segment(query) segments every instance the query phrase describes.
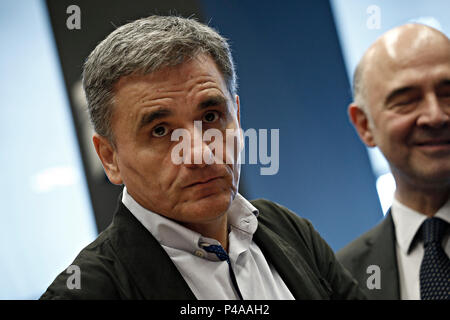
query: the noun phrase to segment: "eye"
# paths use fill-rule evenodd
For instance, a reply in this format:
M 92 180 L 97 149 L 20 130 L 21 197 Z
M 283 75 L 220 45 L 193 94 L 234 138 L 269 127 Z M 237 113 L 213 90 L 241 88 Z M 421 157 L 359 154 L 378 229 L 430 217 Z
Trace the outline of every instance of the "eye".
M 445 98 L 449 98 L 450 96 L 450 90 L 446 90 L 448 91 L 445 91 L 438 93 L 438 97 Z
M 408 112 L 415 109 L 415 108 L 420 101 L 421 99 L 421 97 L 406 97 L 403 99 L 399 99 L 398 102 L 394 102 L 392 106 L 392 108 L 397 110 L 401 112 Z
M 203 121 L 208 123 L 212 123 L 218 120 L 219 118 L 219 113 L 216 111 L 209 111 L 205 113 L 203 117 Z
M 403 100 L 400 100 L 397 104 L 397 105 L 402 106 L 409 105 L 414 103 L 418 101 L 419 99 L 419 97 L 409 97 L 411 98 L 407 98 Z
M 161 137 L 165 136 L 169 132 L 168 128 L 164 125 L 157 125 L 152 131 L 152 135 L 155 137 Z
M 397 107 L 404 107 L 409 105 L 412 103 L 409 101 L 404 102 L 406 101 L 402 102 L 400 102 L 395 104 L 394 106 Z

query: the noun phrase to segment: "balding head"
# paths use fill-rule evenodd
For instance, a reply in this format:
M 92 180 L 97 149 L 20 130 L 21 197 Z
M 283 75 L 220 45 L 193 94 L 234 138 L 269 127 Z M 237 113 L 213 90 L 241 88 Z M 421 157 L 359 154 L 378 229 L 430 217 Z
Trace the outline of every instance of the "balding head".
M 365 53 L 359 63 L 354 73 L 353 86 L 355 104 L 367 111 L 369 110 L 368 106 L 371 102 L 370 97 L 372 93 L 376 93 L 376 85 L 373 80 L 385 81 L 387 77 L 392 76 L 394 70 L 401 68 L 406 68 L 417 63 L 422 63 L 424 59 L 434 58 L 434 55 L 429 55 L 429 51 L 435 51 L 436 55 L 440 55 L 443 51 L 450 53 L 450 42 L 447 36 L 439 31 L 431 27 L 419 24 L 406 24 L 390 30 L 384 34 L 373 43 Z M 375 89 L 369 89 L 372 85 L 375 85 Z
M 348 108 L 350 118 L 362 141 L 369 147 L 377 146 L 387 159 L 395 178 L 398 190 L 417 190 L 417 188 L 440 188 L 450 192 L 450 41 L 444 34 L 430 27 L 417 24 L 408 24 L 391 30 L 378 39 L 365 53 L 355 73 L 355 101 Z

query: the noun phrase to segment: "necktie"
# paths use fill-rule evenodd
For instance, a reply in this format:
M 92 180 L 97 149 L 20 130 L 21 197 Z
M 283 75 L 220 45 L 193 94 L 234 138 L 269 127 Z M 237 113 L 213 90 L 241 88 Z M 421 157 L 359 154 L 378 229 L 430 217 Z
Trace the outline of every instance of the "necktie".
M 205 251 L 213 253 L 222 261 L 227 261 L 229 269 L 230 275 L 234 288 L 240 299 L 240 300 L 244 300 L 238 286 L 237 281 L 235 275 L 231 266 L 231 263 L 229 257 L 227 253 L 223 248 L 222 246 L 218 245 L 205 245 L 207 246 L 202 246 Z
M 448 224 L 441 219 L 433 217 L 425 220 L 421 227 L 424 249 L 424 256 L 421 264 L 420 273 L 420 284 L 421 300 L 450 300 L 450 260 L 444 251 L 441 245 L 442 239 Z
M 207 245 L 202 247 L 204 248 L 203 249 L 208 252 L 216 254 L 217 257 L 222 261 L 226 261 L 229 263 L 230 263 L 228 254 L 226 252 L 221 245 Z

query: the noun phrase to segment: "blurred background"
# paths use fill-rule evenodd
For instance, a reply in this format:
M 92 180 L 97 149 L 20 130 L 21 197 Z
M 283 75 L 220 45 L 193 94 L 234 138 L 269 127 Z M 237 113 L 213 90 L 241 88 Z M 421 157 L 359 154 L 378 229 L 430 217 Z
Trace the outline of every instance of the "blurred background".
M 67 268 L 81 249 L 93 240 L 111 221 L 121 187 L 113 186 L 107 179 L 91 143 L 92 132 L 85 109 L 86 104 L 80 81 L 83 62 L 95 45 L 121 24 L 153 14 L 193 16 L 215 28 L 230 41 L 237 68 L 241 106 L 241 122 L 243 129 L 279 129 L 279 172 L 274 175 L 261 175 L 260 170 L 265 164 L 245 164 L 242 169 L 241 192 L 249 199 L 266 198 L 286 206 L 301 216 L 309 219 L 333 249 L 337 250 L 379 222 L 390 205 L 395 186 L 385 161 L 377 149 L 366 149 L 359 140 L 348 119 L 346 109 L 351 100 L 351 75 L 362 54 L 375 39 L 390 28 L 413 21 L 431 25 L 449 35 L 450 2 L 446 0 L 329 0 L 312 1 L 230 0 L 147 0 L 143 1 L 101 0 L 92 1 L 62 0 L 1 0 L 0 5 L 0 151 L 0 198 L 2 202 L 0 213 L 0 299 L 37 299 L 58 274 Z

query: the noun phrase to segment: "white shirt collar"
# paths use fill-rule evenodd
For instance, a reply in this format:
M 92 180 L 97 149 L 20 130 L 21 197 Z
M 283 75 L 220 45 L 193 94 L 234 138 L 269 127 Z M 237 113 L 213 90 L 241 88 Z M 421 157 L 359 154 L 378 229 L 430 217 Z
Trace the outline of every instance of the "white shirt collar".
M 142 224 L 158 241 L 161 245 L 189 252 L 197 256 L 207 258 L 214 261 L 218 258 L 213 254 L 207 253 L 199 244 L 212 244 L 221 245 L 218 241 L 214 239 L 203 237 L 201 234 L 189 229 L 173 220 L 149 210 L 145 208 L 135 201 L 124 186 L 122 198 L 123 203 Z M 257 220 L 258 210 L 248 201 L 238 193 L 227 212 L 228 216 L 228 228 L 233 228 L 241 232 L 247 240 L 246 243 L 250 242 L 258 224 Z
M 396 239 L 401 250 L 406 254 L 408 254 L 412 248 L 413 241 L 417 232 L 422 224 L 427 218 L 427 216 L 408 207 L 399 202 L 394 196 L 391 213 L 395 227 Z M 450 223 L 450 198 L 436 213 L 434 217 L 438 217 Z

